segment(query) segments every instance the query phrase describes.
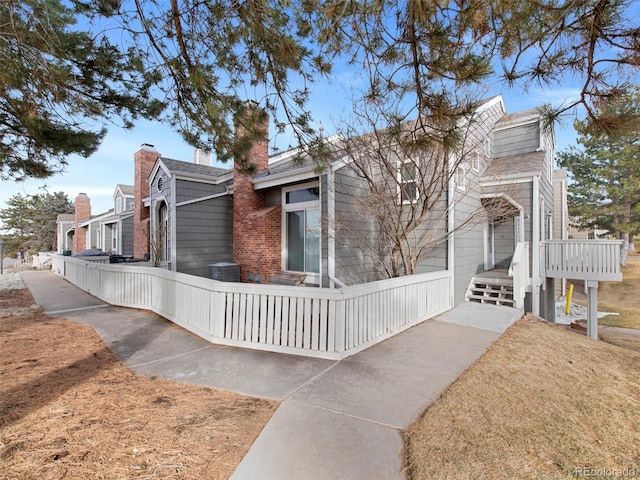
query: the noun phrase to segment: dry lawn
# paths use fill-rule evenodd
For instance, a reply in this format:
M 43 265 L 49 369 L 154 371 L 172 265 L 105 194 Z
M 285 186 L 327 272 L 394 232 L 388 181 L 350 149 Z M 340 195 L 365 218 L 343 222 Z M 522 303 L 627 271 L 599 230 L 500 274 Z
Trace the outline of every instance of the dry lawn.
M 127 479 L 136 478 L 209 479 L 228 478 L 273 413 L 277 403 L 135 374 L 126 368 L 105 345 L 92 328 L 59 319 L 52 319 L 28 307 L 34 303 L 28 290 L 0 291 L 0 465 L 0 479 Z
M 621 315 L 607 316 L 599 320 L 599 324 L 604 325 L 628 328 L 640 329 L 640 257 L 628 257 L 627 264 L 623 269 L 623 282 L 603 282 L 599 285 L 598 300 L 598 304 L 599 310 L 604 311 L 616 312 Z
M 533 317 L 526 317 L 515 324 L 490 348 L 486 354 L 443 394 L 410 429 L 406 436 L 407 467 L 412 479 L 488 479 L 522 478 L 545 479 L 598 478 L 640 478 L 640 354 L 601 342 L 596 342 L 576 333 L 552 326 Z

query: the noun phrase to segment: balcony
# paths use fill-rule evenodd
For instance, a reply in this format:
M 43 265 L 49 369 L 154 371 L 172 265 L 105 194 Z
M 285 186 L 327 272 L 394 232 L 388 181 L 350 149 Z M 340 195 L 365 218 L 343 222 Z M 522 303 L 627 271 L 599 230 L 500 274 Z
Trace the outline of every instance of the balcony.
M 563 278 L 590 281 L 622 281 L 621 262 L 621 254 L 622 240 L 550 240 L 545 242 L 546 248 L 546 276 L 550 278 Z

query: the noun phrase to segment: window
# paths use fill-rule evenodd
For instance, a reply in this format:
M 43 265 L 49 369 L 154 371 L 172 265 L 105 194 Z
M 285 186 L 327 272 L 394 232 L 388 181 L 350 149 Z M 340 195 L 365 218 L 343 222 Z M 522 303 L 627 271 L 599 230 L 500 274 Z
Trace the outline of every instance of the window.
M 118 245 L 118 231 L 117 224 L 114 224 L 112 228 L 112 251 L 113 253 L 117 253 Z
M 157 182 L 157 186 L 158 192 L 162 192 L 164 187 L 164 179 L 161 177 L 160 177 Z
M 415 202 L 418 198 L 417 178 L 418 172 L 416 163 L 410 160 L 408 160 L 401 163 L 399 167 L 399 179 L 400 197 L 399 199 L 402 204 Z
M 475 172 L 479 172 L 480 171 L 481 161 L 481 154 L 478 152 L 476 152 L 473 160 L 473 164 L 472 167 Z
M 313 187 L 302 189 L 289 191 L 285 193 L 285 198 L 286 204 L 301 203 L 312 201 L 318 201 L 320 197 L 319 196 L 319 187 L 315 186 L 317 187 Z
M 491 156 L 491 141 L 489 137 L 485 138 L 484 148 L 484 152 L 487 158 Z
M 123 209 L 123 200 L 121 196 L 117 196 L 116 199 L 115 210 L 117 214 L 118 214 L 122 213 Z
M 459 190 L 465 190 L 466 188 L 466 168 L 463 166 L 458 166 L 457 170 L 456 171 L 456 185 Z

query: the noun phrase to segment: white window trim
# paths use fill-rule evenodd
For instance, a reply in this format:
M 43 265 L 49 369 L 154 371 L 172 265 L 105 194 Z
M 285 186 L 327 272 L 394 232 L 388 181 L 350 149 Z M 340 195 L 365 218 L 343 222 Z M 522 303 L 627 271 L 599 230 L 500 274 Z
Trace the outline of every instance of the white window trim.
M 397 160 L 397 200 L 399 205 L 408 205 L 416 203 L 420 197 L 420 192 L 417 183 L 417 175 L 419 174 L 418 163 L 416 159 Z M 415 168 L 415 175 L 414 179 L 410 181 L 405 181 L 403 175 L 403 166 L 406 164 L 412 164 Z M 404 185 L 412 183 L 416 186 L 415 193 L 415 198 L 411 199 L 403 199 Z
M 456 170 L 456 179 L 455 177 L 456 184 L 456 188 L 461 191 L 465 191 L 466 189 L 466 170 L 467 170 L 464 166 L 460 165 L 459 165 Z
M 481 160 L 481 156 L 480 152 L 476 151 L 475 154 L 474 158 L 472 162 L 472 167 L 473 171 L 478 172 L 480 171 Z

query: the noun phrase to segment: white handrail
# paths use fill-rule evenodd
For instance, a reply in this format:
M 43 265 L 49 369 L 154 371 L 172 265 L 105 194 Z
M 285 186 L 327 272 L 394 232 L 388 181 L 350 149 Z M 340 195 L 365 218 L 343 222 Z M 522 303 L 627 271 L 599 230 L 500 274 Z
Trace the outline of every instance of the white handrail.
M 529 242 L 518 242 L 515 249 L 509 269 L 509 274 L 513 279 L 513 288 L 514 308 L 522 308 L 524 305 L 524 300 L 525 294 L 530 282 L 529 273 Z

